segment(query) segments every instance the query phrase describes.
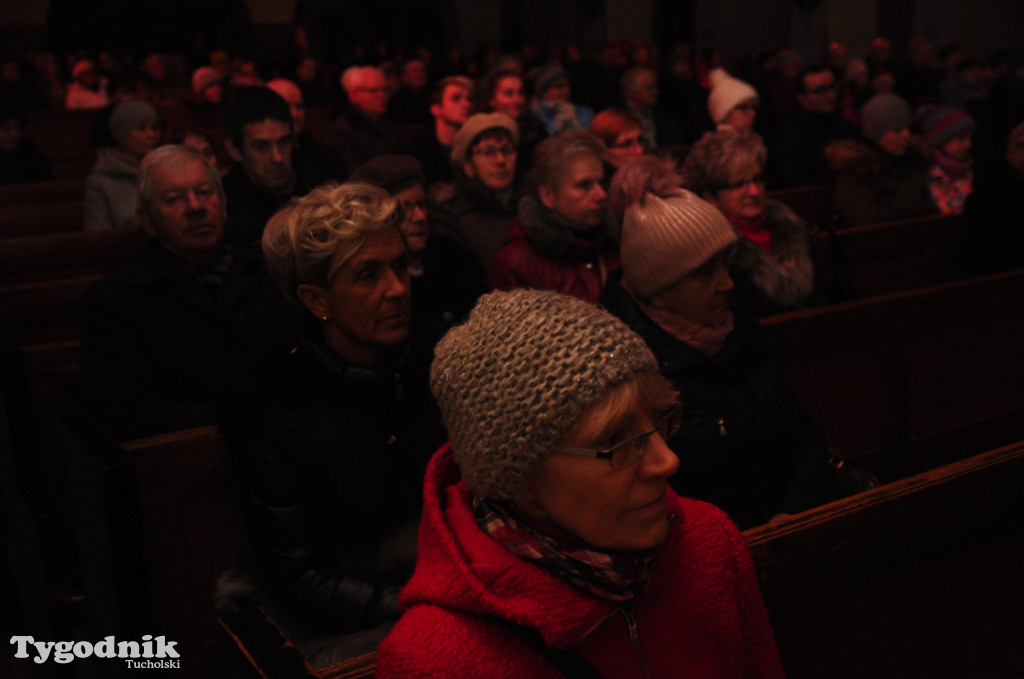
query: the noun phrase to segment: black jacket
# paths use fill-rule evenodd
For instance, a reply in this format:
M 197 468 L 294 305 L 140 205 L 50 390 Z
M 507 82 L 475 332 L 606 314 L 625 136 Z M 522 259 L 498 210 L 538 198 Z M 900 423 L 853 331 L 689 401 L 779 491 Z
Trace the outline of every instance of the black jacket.
M 717 354 L 708 358 L 674 337 L 651 320 L 621 286 L 621 272 L 609 278 L 601 303 L 645 339 L 658 361 L 660 372 L 672 380 L 679 393 L 686 415 L 684 427 L 669 444 L 681 460 L 678 472 L 669 482 L 679 494 L 713 503 L 726 511 L 742 529 L 766 522 L 775 513 L 795 513 L 834 499 L 836 470 L 818 428 L 787 385 L 776 363 L 769 339 L 757 320 L 735 307 L 735 328 Z
M 205 289 L 155 242 L 150 242 L 131 264 L 89 289 L 83 299 L 84 328 L 81 355 L 82 388 L 89 404 L 109 430 L 121 440 L 222 422 L 223 408 L 255 383 L 259 366 L 273 350 L 287 345 L 284 330 L 292 310 L 265 271 L 255 251 L 239 246 L 234 247 L 231 268 L 220 291 Z
M 309 322 L 297 347 L 271 370 L 266 383 L 243 419 L 228 432 L 240 483 L 240 496 L 255 578 L 262 595 L 304 627 L 328 633 L 350 632 L 398 619 L 397 594 L 414 567 L 416 532 L 421 508 L 423 475 L 429 458 L 445 439 L 440 416 L 428 392 L 428 372 L 433 343 L 415 337 L 386 370 L 369 370 L 349 365 L 323 344 L 320 329 Z

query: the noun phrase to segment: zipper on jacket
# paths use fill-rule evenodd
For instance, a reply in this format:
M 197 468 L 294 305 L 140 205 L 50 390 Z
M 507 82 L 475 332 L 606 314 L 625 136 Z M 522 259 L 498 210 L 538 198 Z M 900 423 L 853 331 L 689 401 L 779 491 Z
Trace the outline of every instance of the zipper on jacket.
M 625 612 L 629 633 L 630 641 L 641 664 L 644 674 L 647 679 L 653 679 L 653 675 L 651 669 L 641 648 L 637 631 L 636 620 L 632 613 Z

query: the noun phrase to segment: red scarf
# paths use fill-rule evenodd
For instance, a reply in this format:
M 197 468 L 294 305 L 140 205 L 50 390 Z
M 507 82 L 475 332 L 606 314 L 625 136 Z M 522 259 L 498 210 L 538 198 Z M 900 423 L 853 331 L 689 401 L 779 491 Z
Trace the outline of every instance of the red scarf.
M 765 227 L 766 219 L 766 212 L 763 212 L 758 218 L 751 220 L 747 220 L 734 217 L 727 217 L 731 224 L 745 237 L 756 244 L 762 250 L 767 254 L 773 254 L 772 241 L 772 232 Z

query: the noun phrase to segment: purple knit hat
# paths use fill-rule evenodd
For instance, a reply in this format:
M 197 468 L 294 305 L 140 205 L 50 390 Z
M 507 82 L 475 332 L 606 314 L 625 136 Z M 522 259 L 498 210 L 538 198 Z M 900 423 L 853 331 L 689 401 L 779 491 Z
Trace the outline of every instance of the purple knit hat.
M 975 122 L 971 116 L 962 110 L 950 107 L 928 104 L 921 107 L 917 112 L 916 119 L 924 136 L 924 142 L 929 148 L 939 149 L 947 142 L 964 132 L 975 130 Z

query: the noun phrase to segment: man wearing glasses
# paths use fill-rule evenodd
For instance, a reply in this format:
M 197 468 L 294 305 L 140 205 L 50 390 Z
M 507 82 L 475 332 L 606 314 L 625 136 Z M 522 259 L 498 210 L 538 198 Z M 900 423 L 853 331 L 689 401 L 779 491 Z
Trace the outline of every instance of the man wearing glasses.
M 826 146 L 836 139 L 856 137 L 856 131 L 843 121 L 838 111 L 838 84 L 832 70 L 821 64 L 812 64 L 803 68 L 797 80 L 797 109 L 789 118 L 781 122 L 778 134 L 769 153 L 769 175 L 774 189 L 778 188 L 825 183 L 830 181 L 830 172 L 823 153 Z
M 363 163 L 378 155 L 393 153 L 395 148 L 395 124 L 385 116 L 389 98 L 385 76 L 382 70 L 374 66 L 353 66 L 343 71 L 340 81 L 348 99 L 348 104 L 340 115 L 324 132 L 324 140 L 340 157 L 344 166 L 346 176 Z

